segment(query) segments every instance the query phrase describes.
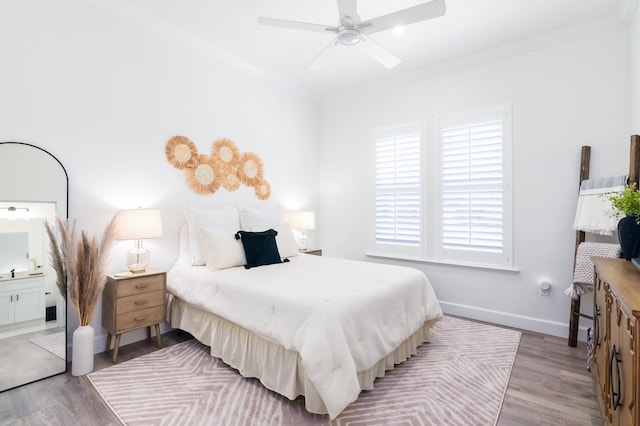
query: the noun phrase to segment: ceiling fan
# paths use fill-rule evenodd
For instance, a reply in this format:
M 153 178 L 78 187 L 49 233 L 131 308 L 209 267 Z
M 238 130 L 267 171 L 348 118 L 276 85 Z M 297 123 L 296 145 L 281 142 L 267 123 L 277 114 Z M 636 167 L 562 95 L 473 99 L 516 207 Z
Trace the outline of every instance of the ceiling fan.
M 371 39 L 367 35 L 442 16 L 446 13 L 445 0 L 435 0 L 365 21 L 361 21 L 357 13 L 356 0 L 337 0 L 341 23 L 337 26 L 333 26 L 263 17 L 258 18 L 259 24 L 294 29 L 335 34 L 336 38 L 314 58 L 312 62 L 307 66 L 307 70 L 316 70 L 326 59 L 332 50 L 339 44 L 346 46 L 361 46 L 364 52 L 388 68 L 393 68 L 401 62 L 400 58 L 382 46 Z

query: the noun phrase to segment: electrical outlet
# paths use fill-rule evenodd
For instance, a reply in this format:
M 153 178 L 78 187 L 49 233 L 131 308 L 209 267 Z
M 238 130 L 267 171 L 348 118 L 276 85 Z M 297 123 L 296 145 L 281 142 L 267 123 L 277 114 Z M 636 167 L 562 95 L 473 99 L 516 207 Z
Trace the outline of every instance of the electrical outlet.
M 549 296 L 550 294 L 551 288 L 551 284 L 548 282 L 542 282 L 539 284 L 540 294 L 542 296 Z

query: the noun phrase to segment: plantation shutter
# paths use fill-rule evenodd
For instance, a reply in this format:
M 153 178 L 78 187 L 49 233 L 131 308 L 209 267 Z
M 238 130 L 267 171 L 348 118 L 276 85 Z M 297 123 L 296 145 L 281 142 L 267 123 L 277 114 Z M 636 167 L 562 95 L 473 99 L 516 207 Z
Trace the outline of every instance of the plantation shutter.
M 478 123 L 445 127 L 441 129 L 441 176 L 442 180 L 441 203 L 441 225 L 442 245 L 444 249 L 452 249 L 502 253 L 504 247 L 503 188 L 503 120 L 492 120 Z
M 404 126 L 378 130 L 375 133 L 375 224 L 374 228 L 375 244 L 391 244 L 420 247 L 421 243 L 421 129 L 419 123 Z

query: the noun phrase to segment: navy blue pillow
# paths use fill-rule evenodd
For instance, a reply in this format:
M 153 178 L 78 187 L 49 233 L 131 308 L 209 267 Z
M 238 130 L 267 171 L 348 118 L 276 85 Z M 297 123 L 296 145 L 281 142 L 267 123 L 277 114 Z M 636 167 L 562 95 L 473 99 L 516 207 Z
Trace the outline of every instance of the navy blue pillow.
M 283 262 L 280 257 L 275 238 L 278 232 L 273 229 L 259 232 L 238 231 L 235 235 L 235 239 L 240 239 L 242 243 L 247 263 L 244 265 L 245 269 L 258 266 L 274 264 Z M 288 262 L 288 259 L 284 259 L 284 262 Z

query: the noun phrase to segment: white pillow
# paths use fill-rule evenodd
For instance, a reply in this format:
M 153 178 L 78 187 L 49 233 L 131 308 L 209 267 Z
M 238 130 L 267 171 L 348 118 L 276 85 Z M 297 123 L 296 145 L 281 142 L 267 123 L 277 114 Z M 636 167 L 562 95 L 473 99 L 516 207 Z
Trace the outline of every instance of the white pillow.
M 281 224 L 281 212 L 279 208 L 251 208 L 243 206 L 239 206 L 238 208 L 240 215 L 240 221 L 242 230 L 249 231 L 261 231 L 269 229 L 274 229 Z
M 246 259 L 243 246 L 241 240 L 235 240 L 235 231 L 223 231 L 206 228 L 201 228 L 200 233 L 207 266 L 209 269 L 216 270 L 225 269 L 238 266 L 242 266 L 246 264 Z
M 192 260 L 190 248 L 189 234 L 188 225 L 183 223 L 180 230 L 179 241 L 179 248 L 178 257 L 176 263 L 188 265 L 192 265 Z
M 196 266 L 205 265 L 206 262 L 202 246 L 201 239 L 200 228 L 206 228 L 237 232 L 239 229 L 239 221 L 237 209 L 233 206 L 216 209 L 201 209 L 187 206 L 185 211 L 189 229 L 190 246 L 192 258 L 192 265 Z
M 278 251 L 282 259 L 292 257 L 298 256 L 299 254 L 298 246 L 294 235 L 290 225 L 288 223 L 277 226 L 275 229 L 277 231 L 276 240 L 276 244 L 278 248 Z

